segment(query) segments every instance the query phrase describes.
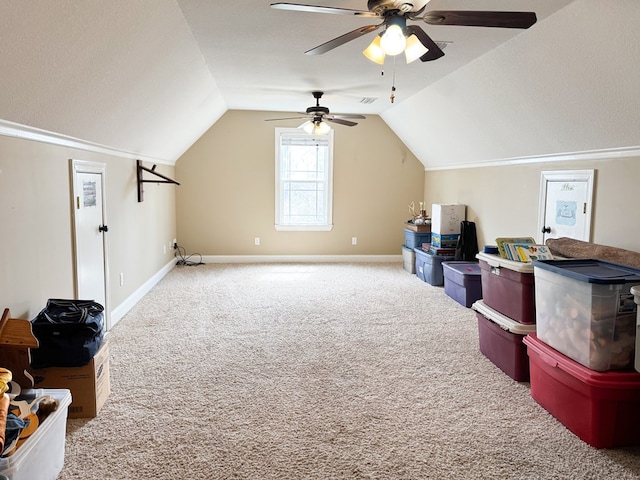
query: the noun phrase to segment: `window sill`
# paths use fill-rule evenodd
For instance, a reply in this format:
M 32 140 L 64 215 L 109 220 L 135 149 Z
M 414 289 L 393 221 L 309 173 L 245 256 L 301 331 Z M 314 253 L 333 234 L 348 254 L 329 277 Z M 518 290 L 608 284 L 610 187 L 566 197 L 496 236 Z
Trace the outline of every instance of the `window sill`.
M 276 223 L 275 228 L 276 231 L 331 231 L 334 225 L 277 225 Z

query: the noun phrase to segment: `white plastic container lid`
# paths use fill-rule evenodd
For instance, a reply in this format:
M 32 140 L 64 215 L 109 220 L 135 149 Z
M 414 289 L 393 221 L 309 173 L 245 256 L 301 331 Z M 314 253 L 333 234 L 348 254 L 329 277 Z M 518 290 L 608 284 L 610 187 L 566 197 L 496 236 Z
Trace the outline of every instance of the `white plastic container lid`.
M 536 332 L 536 324 L 523 324 L 506 316 L 487 306 L 481 299 L 472 304 L 471 308 L 480 313 L 484 316 L 498 325 L 502 329 L 514 334 L 525 335 Z
M 640 372 L 640 332 L 637 331 L 640 329 L 640 307 L 637 311 L 636 319 L 636 339 L 635 350 L 634 369 L 638 372 Z M 640 306 L 640 285 L 636 285 L 631 287 L 630 288 L 630 293 L 634 295 L 634 302 Z
M 532 263 L 527 263 L 514 261 L 503 258 L 499 255 L 489 254 L 481 252 L 476 254 L 476 258 L 483 261 L 487 262 L 491 267 L 501 267 L 521 273 L 534 273 L 534 268 Z
M 630 288 L 630 293 L 634 295 L 634 301 L 636 304 L 640 304 L 640 285 L 635 285 Z

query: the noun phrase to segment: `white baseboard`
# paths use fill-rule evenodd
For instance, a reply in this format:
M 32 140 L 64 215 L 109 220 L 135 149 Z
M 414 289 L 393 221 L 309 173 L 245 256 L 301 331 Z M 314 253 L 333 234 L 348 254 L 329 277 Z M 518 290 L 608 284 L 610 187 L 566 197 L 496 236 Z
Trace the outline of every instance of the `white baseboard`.
M 395 262 L 402 263 L 402 255 L 208 255 L 202 257 L 202 263 L 390 263 Z
M 173 259 L 163 267 L 163 268 L 150 278 L 121 303 L 111 311 L 109 329 L 116 325 L 137 302 L 145 295 L 165 276 L 175 267 L 176 261 L 177 260 Z

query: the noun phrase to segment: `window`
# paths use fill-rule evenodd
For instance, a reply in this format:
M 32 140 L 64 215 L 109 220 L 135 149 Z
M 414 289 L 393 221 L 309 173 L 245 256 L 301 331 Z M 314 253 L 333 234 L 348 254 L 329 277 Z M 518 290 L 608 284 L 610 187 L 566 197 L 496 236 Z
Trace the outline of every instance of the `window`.
M 318 136 L 310 135 L 299 129 L 276 128 L 275 209 L 275 226 L 277 230 L 306 230 L 327 231 L 332 229 L 332 175 L 333 153 L 333 130 L 326 135 Z

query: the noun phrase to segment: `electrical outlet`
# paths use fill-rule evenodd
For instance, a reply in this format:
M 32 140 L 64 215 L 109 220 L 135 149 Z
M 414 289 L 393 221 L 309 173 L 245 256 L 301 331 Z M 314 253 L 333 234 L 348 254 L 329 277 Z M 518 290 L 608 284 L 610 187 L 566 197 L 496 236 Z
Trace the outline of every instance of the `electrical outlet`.
M 353 246 L 357 245 L 358 240 L 357 237 L 352 237 L 351 241 Z
M 167 250 L 166 244 L 163 244 L 163 254 L 166 254 Z
M 256 237 L 255 236 L 254 241 L 255 246 L 259 246 L 260 244 L 260 237 Z
M 177 240 L 174 238 L 171 243 L 173 249 L 177 249 L 178 247 Z
M 120 286 L 124 286 L 124 273 L 120 273 L 119 276 L 119 280 Z

